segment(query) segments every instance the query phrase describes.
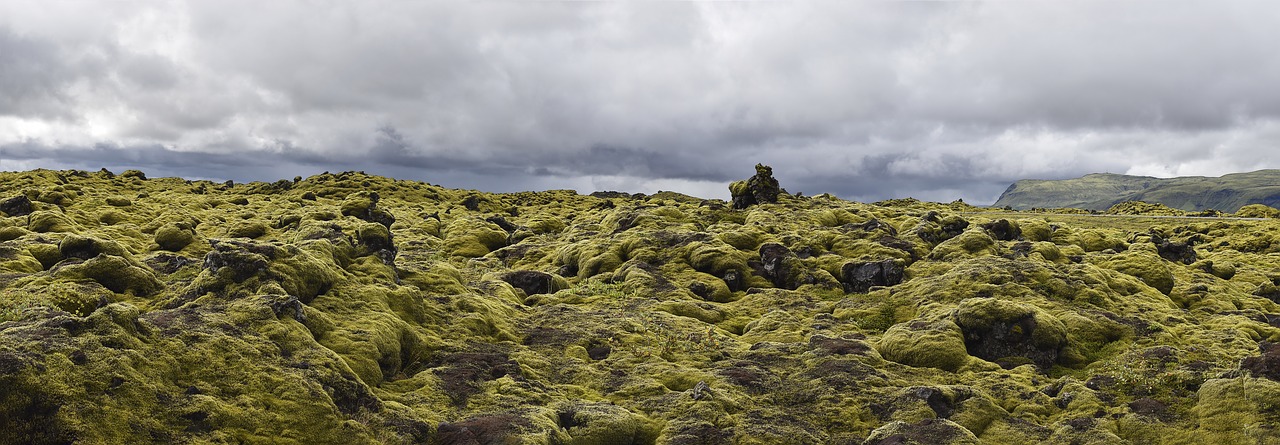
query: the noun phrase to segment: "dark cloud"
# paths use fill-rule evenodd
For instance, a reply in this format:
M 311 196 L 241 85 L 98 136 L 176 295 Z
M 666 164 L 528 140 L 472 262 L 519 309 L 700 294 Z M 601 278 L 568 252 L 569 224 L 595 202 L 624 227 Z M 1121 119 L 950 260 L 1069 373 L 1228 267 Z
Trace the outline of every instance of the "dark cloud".
M 750 176 L 755 162 L 771 164 L 785 187 L 808 194 L 829 192 L 864 201 L 906 196 L 945 201 L 991 202 L 1010 182 L 1025 178 L 1065 178 L 1100 171 L 1157 175 L 1218 174 L 1280 165 L 1269 156 L 1280 136 L 1280 59 L 1272 55 L 1280 34 L 1280 10 L 1253 2 L 419 2 L 313 4 L 293 1 L 265 2 L 231 1 L 116 5 L 4 2 L 0 9 L 0 166 L 137 166 L 185 176 L 270 180 L 327 170 L 362 170 L 462 187 L 507 191 L 523 188 L 609 188 L 651 192 L 660 187 L 724 198 L 726 182 Z

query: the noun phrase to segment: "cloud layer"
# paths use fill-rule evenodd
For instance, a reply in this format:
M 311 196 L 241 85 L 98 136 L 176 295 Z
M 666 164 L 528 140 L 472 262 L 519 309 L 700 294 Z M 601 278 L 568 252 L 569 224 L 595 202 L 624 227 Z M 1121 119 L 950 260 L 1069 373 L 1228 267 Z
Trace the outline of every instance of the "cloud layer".
M 1024 178 L 1062 178 L 1103 171 L 1155 175 L 1210 175 L 1280 166 L 1271 155 L 1280 139 L 1280 63 L 1273 46 L 1280 38 L 1280 8 L 1257 2 L 565 2 L 105 2 L 11 2 L 0 3 L 0 168 L 143 168 L 152 174 L 267 181 L 317 172 L 356 169 L 454 186 L 497 191 L 556 188 L 681 191 L 705 197 L 727 197 L 726 182 L 749 176 L 756 162 L 768 163 L 788 190 L 866 200 L 908 196 L 945 201 L 991 202 L 1010 182 Z

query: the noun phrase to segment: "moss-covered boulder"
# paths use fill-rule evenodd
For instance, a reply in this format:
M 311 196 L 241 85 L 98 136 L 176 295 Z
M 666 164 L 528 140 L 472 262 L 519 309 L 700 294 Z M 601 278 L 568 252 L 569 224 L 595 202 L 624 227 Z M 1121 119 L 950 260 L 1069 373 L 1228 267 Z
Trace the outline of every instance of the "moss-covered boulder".
M 884 260 L 871 262 L 853 262 L 845 263 L 841 268 L 840 278 L 847 292 L 858 293 L 866 293 L 874 286 L 893 286 L 902 282 L 905 270 L 899 262 L 892 260 Z
M 936 368 L 947 371 L 955 371 L 969 362 L 970 357 L 966 349 L 964 334 L 956 324 L 949 320 L 932 321 L 917 320 L 894 325 L 887 330 L 876 345 L 876 349 L 884 359 L 912 366 Z
M 915 423 L 908 423 L 900 421 L 892 422 L 874 430 L 863 444 L 870 445 L 889 445 L 893 444 L 912 445 L 940 444 L 951 445 L 976 445 L 980 443 L 973 433 L 956 423 L 945 419 L 926 419 Z
M 1063 349 L 1067 344 L 1066 327 L 1063 323 L 1047 313 L 1033 306 L 994 298 L 972 298 L 961 301 L 953 315 L 956 324 L 963 333 L 965 346 L 969 354 L 1010 368 L 1029 363 L 1034 364 L 1040 369 L 1047 370 L 1058 362 Z
M 54 269 L 55 277 L 72 280 L 87 279 L 96 282 L 116 293 L 127 293 L 138 296 L 149 296 L 163 289 L 163 285 L 153 273 L 120 256 L 110 255 L 103 253 L 82 262 L 69 262 L 61 263 Z
M 563 443 L 575 445 L 644 444 L 655 444 L 660 431 L 659 425 L 641 416 L 615 405 L 600 403 L 582 403 L 565 406 L 557 411 L 557 425 L 567 433 L 570 438 Z
M 777 203 L 781 191 L 778 181 L 772 177 L 772 168 L 758 163 L 755 168 L 756 174 L 747 180 L 732 183 L 729 188 L 731 193 L 732 205 L 734 209 L 744 209 L 753 205 L 762 204 Z
M 370 191 L 362 191 L 348 195 L 341 205 L 341 211 L 344 216 L 352 216 L 370 222 L 381 224 L 389 229 L 395 221 L 395 217 L 389 212 L 377 206 L 381 196 L 378 193 Z
M 1280 382 L 1262 378 L 1240 377 L 1212 379 L 1205 381 L 1196 392 L 1197 400 L 1193 410 L 1199 421 L 1200 429 L 1208 433 L 1204 439 L 1220 443 L 1280 443 L 1280 399 Z
M 1121 253 L 1104 257 L 1091 258 L 1091 262 L 1103 268 L 1117 271 L 1138 278 L 1147 285 L 1166 295 L 1171 293 L 1175 284 L 1175 278 L 1168 262 L 1161 258 L 1153 251 L 1133 249 Z
M 987 231 L 990 236 L 996 240 L 1003 241 L 1012 241 L 1022 239 L 1022 231 L 1018 223 L 1005 219 L 999 219 L 981 225 L 982 228 Z
M 0 212 L 9 217 L 25 216 L 31 213 L 34 209 L 33 204 L 27 196 L 23 195 L 18 195 L 0 202 Z
M 196 240 L 195 231 L 188 225 L 184 223 L 169 223 L 156 230 L 154 240 L 161 249 L 176 252 L 181 250 Z

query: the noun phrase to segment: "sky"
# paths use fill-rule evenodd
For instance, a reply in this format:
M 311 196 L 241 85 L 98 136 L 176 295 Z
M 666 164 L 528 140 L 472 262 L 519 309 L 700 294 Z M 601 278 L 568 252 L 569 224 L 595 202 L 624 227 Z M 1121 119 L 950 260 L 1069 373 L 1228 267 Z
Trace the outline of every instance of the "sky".
M 331 171 L 356 170 L 454 187 L 498 192 L 555 189 L 681 192 L 706 198 L 728 198 L 727 183 L 751 176 L 756 163 L 770 164 L 784 189 L 809 195 L 828 193 L 860 202 L 902 197 L 989 204 L 1016 179 L 1065 179 L 1099 171 L 1165 177 L 1280 169 L 1280 4 L 1268 1 L 720 1 L 174 1 L 6 0 L 0 3 L 0 170 L 137 168 L 151 176 L 270 181 Z

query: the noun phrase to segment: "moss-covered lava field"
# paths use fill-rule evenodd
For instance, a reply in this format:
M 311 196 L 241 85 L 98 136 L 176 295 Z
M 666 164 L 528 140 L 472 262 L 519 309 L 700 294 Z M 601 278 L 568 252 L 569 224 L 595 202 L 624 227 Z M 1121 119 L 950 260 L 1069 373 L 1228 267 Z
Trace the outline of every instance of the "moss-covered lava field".
M 959 203 L 935 204 L 906 199 L 864 205 L 824 195 L 744 198 L 745 182 L 734 183 L 734 203 L 662 192 L 650 196 L 566 191 L 490 194 L 349 172 L 268 183 L 235 184 L 99 172 L 41 170 L 0 174 L 0 443 L 597 444 L 1181 443 L 1280 444 L 1280 245 L 1280 220 L 1187 219 L 1083 218 L 1065 224 L 1048 214 L 993 212 Z

